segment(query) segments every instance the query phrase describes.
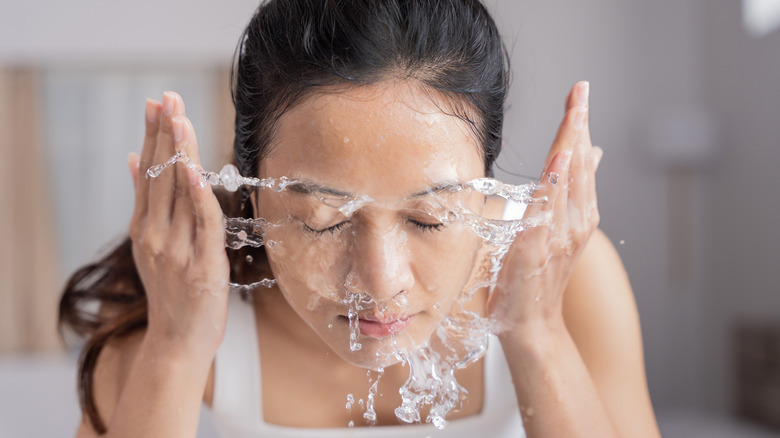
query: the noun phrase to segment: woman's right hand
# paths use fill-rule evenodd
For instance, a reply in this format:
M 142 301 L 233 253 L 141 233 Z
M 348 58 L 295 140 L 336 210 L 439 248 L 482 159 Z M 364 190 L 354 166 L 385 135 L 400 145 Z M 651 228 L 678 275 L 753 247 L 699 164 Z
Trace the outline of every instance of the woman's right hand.
M 130 154 L 128 161 L 135 187 L 135 207 L 129 230 L 132 241 L 133 257 L 147 295 L 148 303 L 148 325 L 144 341 L 154 342 L 168 352 L 171 348 L 211 360 L 222 340 L 227 315 L 229 264 L 225 249 L 223 215 L 217 200 L 210 186 L 200 187 L 198 174 L 180 163 L 170 166 L 156 178 L 147 178 L 146 171 L 150 166 L 165 162 L 178 150 L 184 149 L 194 162 L 201 163 L 192 123 L 186 118 L 182 99 L 177 93 L 165 92 L 162 101 L 146 100 L 146 133 L 141 156 Z

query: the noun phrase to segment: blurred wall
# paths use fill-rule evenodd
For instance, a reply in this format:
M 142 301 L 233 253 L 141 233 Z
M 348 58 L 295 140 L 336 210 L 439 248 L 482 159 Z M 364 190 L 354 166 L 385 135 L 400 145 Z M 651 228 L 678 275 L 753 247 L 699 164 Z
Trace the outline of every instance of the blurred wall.
M 0 5 L 0 63 L 85 63 L 96 65 L 139 62 L 172 65 L 186 61 L 204 62 L 229 60 L 240 34 L 259 2 L 255 0 L 233 0 L 227 3 L 204 0 L 139 0 L 118 2 L 94 0 L 43 0 L 32 2 L 17 0 L 1 0 Z
M 562 1 L 488 1 L 504 31 L 512 56 L 514 79 L 506 130 L 509 151 L 502 164 L 509 158 L 527 163 L 522 172 L 537 176 L 562 115 L 564 99 L 569 88 L 576 80 L 585 79 L 591 81 L 591 127 L 593 142 L 605 150 L 598 177 L 599 203 L 602 215 L 602 227 L 618 248 L 632 281 L 642 322 L 649 385 L 655 406 L 674 406 L 700 403 L 702 382 L 700 374 L 702 358 L 697 348 L 701 326 L 700 298 L 696 290 L 682 290 L 671 281 L 669 261 L 677 249 L 667 240 L 677 221 L 670 196 L 669 168 L 648 159 L 647 124 L 668 108 L 698 104 L 704 92 L 701 77 L 704 69 L 700 33 L 701 1 L 658 0 L 653 2 L 627 2 L 608 0 L 584 2 Z
M 780 34 L 778 30 L 760 39 L 749 36 L 741 27 L 738 3 L 726 0 L 707 2 L 702 12 L 705 25 L 703 30 L 705 69 L 706 74 L 702 76 L 707 101 L 723 118 L 723 140 L 727 145 L 720 163 L 703 174 L 701 179 L 707 187 L 706 214 L 710 219 L 710 229 L 706 252 L 708 256 L 705 308 L 708 319 L 703 343 L 707 345 L 706 388 L 707 399 L 718 409 L 726 409 L 734 394 L 734 387 L 726 383 L 734 374 L 734 361 L 730 355 L 733 344 L 733 334 L 730 330 L 736 321 L 768 321 L 780 324 L 780 289 L 778 278 L 780 271 L 780 170 Z

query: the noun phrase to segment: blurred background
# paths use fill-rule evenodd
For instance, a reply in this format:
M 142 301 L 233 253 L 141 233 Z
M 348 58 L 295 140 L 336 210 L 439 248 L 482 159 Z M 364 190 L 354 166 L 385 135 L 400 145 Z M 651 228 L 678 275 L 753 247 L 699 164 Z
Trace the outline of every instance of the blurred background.
M 505 181 L 526 182 L 513 174 L 538 175 L 563 111 L 564 98 L 572 84 L 583 79 L 591 81 L 591 127 L 594 143 L 605 149 L 598 185 L 603 228 L 618 248 L 632 281 L 641 318 L 650 391 L 664 437 L 780 437 L 780 230 L 780 30 L 780 0 L 657 0 L 653 1 L 487 0 L 511 53 L 514 80 L 505 124 L 505 150 L 496 175 Z M 56 331 L 56 312 L 63 281 L 78 267 L 93 260 L 125 234 L 132 208 L 132 189 L 124 158 L 130 151 L 141 152 L 144 99 L 173 89 L 182 95 L 198 135 L 207 168 L 217 170 L 226 160 L 224 151 L 233 143 L 227 70 L 240 33 L 258 4 L 257 0 L 211 1 L 139 0 L 128 2 L 38 0 L 34 2 L 0 0 L 0 341 L 0 437 L 73 436 L 79 420 L 75 383 L 77 348 L 64 346 Z M 199 436 L 215 436 L 206 416 Z

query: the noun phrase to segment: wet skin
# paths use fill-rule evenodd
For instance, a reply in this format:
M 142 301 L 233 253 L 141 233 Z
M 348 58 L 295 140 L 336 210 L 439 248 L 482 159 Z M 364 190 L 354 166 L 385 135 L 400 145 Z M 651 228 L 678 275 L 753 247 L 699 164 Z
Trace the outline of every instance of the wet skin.
M 260 178 L 287 176 L 329 193 L 337 192 L 367 196 L 373 200 L 348 217 L 320 202 L 313 193 L 291 193 L 283 197 L 271 191 L 260 191 L 255 199 L 256 216 L 285 225 L 269 231 L 268 236 L 279 244 L 268 250 L 270 266 L 282 294 L 306 326 L 295 320 L 286 322 L 291 330 L 314 331 L 335 353 L 348 362 L 376 369 L 394 348 L 417 347 L 426 342 L 468 282 L 478 257 L 479 238 L 460 224 L 444 225 L 433 211 L 441 197 L 425 194 L 426 190 L 485 176 L 480 149 L 467 123 L 441 111 L 443 101 L 411 83 L 384 83 L 374 86 L 345 89 L 335 93 L 315 93 L 282 116 L 273 150 L 260 164 Z M 359 309 L 360 325 L 366 330 L 359 338 L 362 348 L 355 352 L 349 350 L 348 306 L 343 303 L 346 291 L 365 293 L 388 309 Z M 472 210 L 481 211 L 483 198 L 471 197 L 464 200 Z

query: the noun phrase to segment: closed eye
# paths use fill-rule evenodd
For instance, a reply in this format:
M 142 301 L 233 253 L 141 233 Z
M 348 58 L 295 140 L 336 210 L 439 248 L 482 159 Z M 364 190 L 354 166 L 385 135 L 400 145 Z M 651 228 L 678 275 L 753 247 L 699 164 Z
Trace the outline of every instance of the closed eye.
M 428 231 L 430 232 L 437 231 L 441 231 L 445 225 L 442 223 L 438 223 L 432 224 L 421 222 L 417 220 L 411 219 L 407 220 L 416 227 L 420 229 L 424 232 Z
M 329 227 L 319 230 L 314 229 L 308 226 L 307 224 L 303 223 L 304 229 L 305 231 L 316 234 L 318 237 L 329 231 L 332 236 L 336 232 L 342 229 L 345 225 L 349 223 L 349 221 L 344 221 Z

